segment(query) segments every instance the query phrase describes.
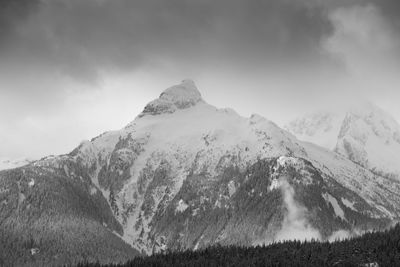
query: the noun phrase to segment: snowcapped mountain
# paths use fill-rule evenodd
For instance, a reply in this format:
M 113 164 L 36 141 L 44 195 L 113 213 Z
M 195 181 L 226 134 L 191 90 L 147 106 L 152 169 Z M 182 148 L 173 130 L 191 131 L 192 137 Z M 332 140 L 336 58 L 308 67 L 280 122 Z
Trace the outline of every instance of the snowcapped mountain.
M 63 236 L 65 231 L 85 244 L 85 259 L 103 262 L 123 260 L 139 251 L 148 254 L 169 249 L 197 249 L 216 244 L 228 245 L 233 244 L 248 246 L 286 239 L 318 238 L 325 241 L 342 233 L 348 234 L 373 228 L 379 229 L 388 226 L 400 217 L 400 183 L 374 173 L 344 156 L 312 144 L 299 141 L 296 137 L 258 114 L 246 119 L 230 109 L 218 109 L 203 100 L 193 81 L 184 80 L 181 84 L 168 88 L 155 100 L 149 103 L 135 119 L 121 130 L 108 132 L 81 144 L 69 154 L 45 158 L 20 168 L 0 172 L 0 222 L 4 225 L 20 225 L 18 229 L 1 227 L 8 230 L 3 236 L 17 237 L 29 231 L 32 245 L 42 250 L 42 260 L 67 257 L 60 249 L 65 245 L 53 236 Z M 43 224 L 58 225 L 51 234 L 38 231 L 35 227 Z M 82 260 L 81 245 L 69 246 L 76 261 Z M 24 259 L 25 251 L 21 250 L 18 258 Z M 90 243 L 102 244 L 92 249 Z M 8 251 L 0 245 L 0 251 Z M 115 255 L 111 260 L 105 256 Z M 116 257 L 114 251 L 121 251 Z
M 26 165 L 32 162 L 32 160 L 24 159 L 13 160 L 7 159 L 1 159 L 0 157 L 0 170 L 10 169 L 15 168 Z
M 334 149 L 336 145 L 338 136 L 344 116 L 344 114 L 340 114 L 324 111 L 320 111 L 322 112 L 317 112 L 303 116 L 292 121 L 287 125 L 283 128 L 285 129 L 293 134 L 300 140 L 313 143 L 325 148 L 330 149 Z
M 400 125 L 391 116 L 381 109 L 369 103 L 352 108 L 346 112 L 338 113 L 320 112 L 297 119 L 288 124 L 285 129 L 294 134 L 298 139 L 316 144 L 332 150 L 369 169 L 376 173 L 395 178 L 400 176 Z

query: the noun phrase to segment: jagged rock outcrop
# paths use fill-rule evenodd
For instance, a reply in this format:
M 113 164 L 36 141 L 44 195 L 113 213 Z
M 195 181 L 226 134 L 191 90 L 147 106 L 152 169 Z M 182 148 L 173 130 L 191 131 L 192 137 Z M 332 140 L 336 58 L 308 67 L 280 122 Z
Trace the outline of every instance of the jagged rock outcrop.
M 167 89 L 161 94 L 159 98 L 147 104 L 144 110 L 140 116 L 149 115 L 156 115 L 166 113 L 172 113 L 176 111 L 176 110 L 189 108 L 193 106 L 202 101 L 201 95 L 197 88 L 192 80 L 183 80 L 181 84 L 173 86 Z

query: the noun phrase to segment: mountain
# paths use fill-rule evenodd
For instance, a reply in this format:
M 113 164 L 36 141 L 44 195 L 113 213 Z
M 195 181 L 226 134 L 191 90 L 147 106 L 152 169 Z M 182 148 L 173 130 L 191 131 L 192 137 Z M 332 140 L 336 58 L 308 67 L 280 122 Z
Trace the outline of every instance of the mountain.
M 49 157 L 18 168 L 0 171 L 0 266 L 60 266 L 65 264 L 72 265 L 79 261 L 84 261 L 108 263 L 113 262 L 122 262 L 139 254 L 117 236 L 123 231 L 121 226 L 114 217 L 106 200 L 95 190 L 89 177 L 84 170 L 65 156 Z
M 11 160 L 9 159 L 0 158 L 0 170 L 10 169 L 15 168 L 26 165 L 32 162 L 32 160 L 26 159 Z
M 384 229 L 396 221 L 400 214 L 400 182 L 375 173 L 339 154 L 313 144 L 299 141 L 295 136 L 280 128 L 274 123 L 258 115 L 244 118 L 231 109 L 219 109 L 205 102 L 192 80 L 184 80 L 181 84 L 168 88 L 158 98 L 146 105 L 142 113 L 121 130 L 107 132 L 81 144 L 69 154 L 45 158 L 20 168 L 0 172 L 0 240 L 8 243 L 0 242 L 0 256 L 6 264 L 15 261 L 40 264 L 67 261 L 72 264 L 83 261 L 98 261 L 102 263 L 122 261 L 139 253 L 148 254 L 168 250 L 197 249 L 216 244 L 250 246 L 269 243 L 277 240 L 314 238 L 324 240 L 351 235 L 370 229 Z M 36 248 L 41 251 L 33 256 L 31 248 Z
M 285 129 L 292 133 L 300 140 L 311 142 L 332 150 L 348 158 L 354 162 L 374 172 L 385 176 L 399 179 L 400 175 L 400 127 L 399 123 L 383 110 L 373 104 L 367 103 L 352 108 L 344 112 L 321 112 L 310 114 L 295 120 L 288 124 Z
M 325 111 L 318 111 L 318 112 L 307 114 L 305 116 L 297 118 L 288 124 L 284 126 L 284 129 L 288 131 L 294 135 L 300 140 L 307 142 L 313 143 L 325 148 L 332 150 L 335 148 L 342 123 L 344 118 L 344 114 L 338 114 L 333 112 Z

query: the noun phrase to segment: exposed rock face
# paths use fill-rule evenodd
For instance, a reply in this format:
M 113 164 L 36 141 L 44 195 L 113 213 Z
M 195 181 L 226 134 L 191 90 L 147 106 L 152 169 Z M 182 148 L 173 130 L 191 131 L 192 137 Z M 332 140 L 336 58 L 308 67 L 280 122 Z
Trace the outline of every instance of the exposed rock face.
M 167 89 L 161 94 L 159 98 L 151 102 L 145 107 L 143 113 L 139 116 L 150 115 L 156 115 L 166 113 L 172 113 L 179 109 L 184 109 L 189 108 L 193 106 L 202 101 L 201 95 L 197 88 L 192 80 L 183 80 L 180 85 L 173 86 Z
M 29 232 L 35 233 L 33 225 L 41 220 L 33 214 L 48 214 L 46 218 L 59 218 L 55 214 L 67 215 L 78 220 L 80 225 L 101 232 L 100 239 L 113 248 L 124 247 L 123 240 L 140 252 L 148 254 L 169 249 L 197 249 L 214 244 L 224 244 L 255 245 L 289 237 L 304 238 L 304 233 L 310 233 L 315 237 L 325 240 L 340 230 L 349 231 L 385 227 L 400 215 L 400 184 L 373 173 L 340 155 L 310 144 L 302 142 L 270 121 L 256 114 L 246 119 L 229 109 L 218 109 L 205 103 L 192 81 L 185 81 L 180 85 L 169 88 L 156 100 L 147 105 L 143 113 L 121 130 L 105 133 L 89 141 L 83 143 L 70 154 L 41 160 L 11 172 L 0 172 L 0 203 L 14 203 L 0 206 L 2 219 L 0 225 L 25 215 L 32 223 L 22 222 L 18 234 Z M 34 246 L 52 257 L 58 254 L 42 245 Z M 37 209 L 32 213 L 18 207 L 29 204 Z M 123 259 L 133 251 L 124 250 L 115 260 Z M 68 222 L 57 227 L 62 232 L 70 226 Z M 88 252 L 91 259 L 102 259 L 100 255 Z M 48 195 L 52 196 L 52 204 L 45 204 Z M 38 203 L 32 201 L 30 196 L 41 199 Z M 27 176 L 20 176 L 20 172 L 33 173 Z M 35 180 L 33 186 L 29 188 L 30 178 Z M 34 239 L 40 239 L 40 234 L 33 234 Z M 58 241 L 48 236 L 49 243 Z M 72 231 L 75 236 L 82 231 Z

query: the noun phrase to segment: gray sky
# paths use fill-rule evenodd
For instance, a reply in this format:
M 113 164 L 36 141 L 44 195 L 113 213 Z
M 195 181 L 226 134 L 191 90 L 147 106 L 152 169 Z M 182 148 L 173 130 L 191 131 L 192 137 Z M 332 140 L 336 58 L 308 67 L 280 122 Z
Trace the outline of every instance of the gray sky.
M 388 111 L 400 122 L 400 1 L 395 0 L 147 0 L 0 0 L 0 157 L 38 157 L 69 152 L 83 140 L 92 138 L 104 131 L 121 128 L 134 118 L 149 101 L 157 97 L 161 91 L 185 78 L 194 78 L 206 102 L 221 107 L 232 107 L 245 117 L 256 112 L 280 124 L 306 112 L 325 107 L 340 107 L 361 100 L 370 100 Z

